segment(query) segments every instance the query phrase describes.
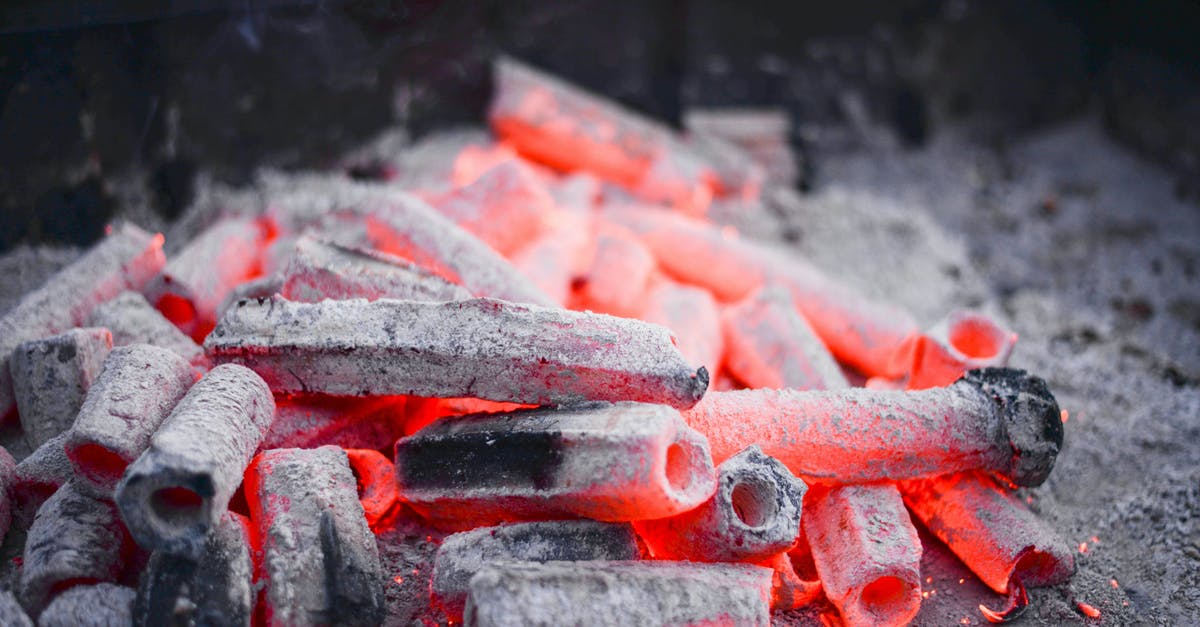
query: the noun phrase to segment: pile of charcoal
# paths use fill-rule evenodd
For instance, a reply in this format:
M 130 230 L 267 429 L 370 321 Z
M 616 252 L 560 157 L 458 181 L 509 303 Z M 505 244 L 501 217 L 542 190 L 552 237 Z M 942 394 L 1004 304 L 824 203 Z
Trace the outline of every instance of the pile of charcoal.
M 908 624 L 921 609 L 921 546 L 913 515 L 1009 604 L 983 616 L 1006 621 L 1026 606 L 1025 586 L 1063 582 L 1074 569 L 1071 550 L 1012 493 L 1046 480 L 1062 444 L 1064 417 L 1042 379 L 1004 367 L 1017 336 L 981 313 L 959 310 L 925 331 L 911 315 L 832 279 L 791 250 L 743 236 L 709 216 L 788 192 L 797 167 L 787 147 L 787 119 L 762 111 L 697 111 L 682 134 L 508 59 L 500 59 L 489 121 L 495 135 L 453 133 L 396 152 L 374 151 L 370 182 L 343 173 L 270 175 L 185 217 L 177 245 L 125 223 L 0 318 L 0 413 L 19 435 L 0 457 L 0 529 L 18 546 L 10 590 L 0 592 L 0 621 L 7 625 L 315 625 L 440 624 L 767 625 L 774 611 L 816 606 L 827 620 L 856 625 Z M 395 561 L 408 541 L 431 546 L 428 569 Z

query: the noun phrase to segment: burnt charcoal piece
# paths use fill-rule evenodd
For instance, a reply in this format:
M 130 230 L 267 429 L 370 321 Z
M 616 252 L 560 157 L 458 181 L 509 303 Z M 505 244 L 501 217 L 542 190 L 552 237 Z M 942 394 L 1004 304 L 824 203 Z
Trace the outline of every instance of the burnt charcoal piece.
M 590 400 L 629 400 L 691 407 L 703 394 L 708 382 L 706 369 L 695 370 L 684 361 L 667 330 L 655 325 L 628 319 L 485 299 L 438 303 L 379 300 L 322 301 L 311 305 L 274 298 L 258 302 L 243 301 L 226 315 L 206 341 L 206 349 L 215 361 L 241 363 L 258 372 L 277 393 L 316 392 L 345 396 L 402 395 L 429 397 L 468 397 L 529 404 L 559 404 Z
M 387 457 L 375 450 L 361 449 L 345 449 L 350 467 L 355 476 L 360 502 L 363 508 L 365 517 L 373 532 L 399 505 L 399 493 L 393 464 Z
M 460 620 L 465 604 L 471 578 L 485 566 L 500 562 L 545 562 L 549 561 L 636 560 L 641 558 L 636 537 L 630 525 L 581 520 L 519 523 L 477 529 L 447 536 L 439 549 L 434 562 L 432 589 L 437 601 L 453 619 Z
M 850 387 L 839 366 L 807 321 L 797 310 L 788 291 L 780 287 L 765 287 L 727 310 L 722 317 L 727 350 L 726 367 L 729 373 L 750 388 L 832 389 Z
M 464 624 L 482 627 L 505 626 L 581 624 L 601 626 L 656 625 L 727 625 L 766 626 L 770 623 L 769 606 L 772 583 L 772 570 L 744 564 L 703 564 L 661 561 L 589 561 L 534 564 L 511 563 L 487 566 L 471 579 Z
M 260 571 L 266 580 L 261 603 L 265 603 L 266 625 L 293 626 L 326 624 L 375 625 L 384 619 L 383 581 L 376 542 L 366 522 L 353 475 L 343 450 L 327 446 L 315 449 L 279 449 L 262 452 L 253 461 L 246 475 L 246 492 L 253 526 L 261 544 Z
M 177 254 L 170 259 L 160 274 L 147 285 L 144 292 L 147 298 L 165 317 L 198 342 L 202 340 L 216 323 L 216 309 L 228 293 L 237 285 L 260 274 L 262 250 L 266 245 L 267 229 L 260 220 L 248 218 L 225 218 L 212 225 L 192 240 Z
M 677 411 L 666 406 L 635 403 L 592 403 L 557 409 L 538 409 L 442 418 L 413 435 L 397 441 L 395 462 L 402 500 L 425 518 L 451 529 L 512 521 L 583 517 L 606 521 L 626 521 L 665 517 L 691 509 L 708 499 L 716 489 L 715 475 L 704 439 L 681 422 Z
M 283 282 L 279 293 L 287 299 L 302 302 L 318 302 L 324 299 L 345 300 L 355 298 L 374 300 L 385 298 L 404 300 L 437 302 L 470 299 L 471 295 L 466 289 L 401 258 L 381 252 L 341 245 L 307 236 L 297 239 L 291 258 L 283 274 Z
M 1001 473 L 1019 486 L 1037 486 L 1047 478 L 1063 441 L 1059 409 L 1043 380 L 1016 369 L 987 369 L 972 371 L 951 386 L 918 391 L 851 389 L 799 391 L 761 389 L 711 393 L 684 415 L 689 424 L 707 437 L 718 464 L 745 446 L 756 443 L 807 482 L 833 482 L 856 483 L 917 478 L 965 470 L 983 469 Z
M 715 562 L 720 561 L 765 562 L 791 548 L 799 534 L 802 500 L 808 486 L 792 475 L 779 461 L 767 456 L 755 445 L 723 462 L 718 469 L 718 488 L 712 498 L 698 507 L 673 517 L 635 522 L 635 526 L 655 558 Z
M 135 592 L 132 588 L 110 583 L 99 583 L 94 585 L 77 585 L 66 590 L 56 597 L 39 616 L 38 627 L 119 627 L 131 624 Z
M 543 216 L 554 209 L 554 200 L 532 169 L 516 160 L 508 160 L 487 169 L 471 182 L 432 199 L 429 203 L 441 213 L 503 255 L 509 255 L 537 236 L 543 228 Z
M 116 581 L 134 547 L 112 503 L 89 496 L 78 489 L 76 482 L 68 482 L 50 497 L 40 509 L 28 533 L 24 551 L 20 582 L 22 605 L 33 614 L 39 614 L 53 597 L 67 588 L 80 584 Z
M 930 531 L 940 539 L 989 587 L 1002 594 L 1011 592 L 1014 579 L 1027 586 L 1051 585 L 1067 581 L 1075 570 L 1072 548 L 1048 525 L 993 479 L 981 473 L 959 473 L 935 478 L 905 482 L 901 486 L 905 502 Z
M 716 301 L 708 291 L 697 287 L 679 284 L 667 279 L 661 279 L 651 287 L 647 295 L 645 308 L 638 317 L 648 322 L 662 325 L 670 330 L 678 339 L 679 350 L 690 363 L 701 365 L 708 369 L 711 378 L 719 377 L 726 347 L 721 330 L 721 318 Z
M 12 507 L 12 523 L 22 529 L 27 529 L 32 522 L 36 513 L 43 503 L 64 484 L 74 478 L 74 471 L 64 450 L 68 433 L 63 433 L 45 443 L 15 466 L 11 483 L 6 488 Z
M 804 531 L 810 545 L 812 559 L 827 596 L 838 609 L 847 624 L 907 624 L 916 616 L 921 604 L 920 566 L 922 546 L 898 492 L 892 483 L 854 486 L 815 487 L 805 499 Z
M 218 523 L 242 479 L 243 472 L 271 424 L 275 408 L 271 392 L 260 378 L 250 370 L 236 365 L 221 365 L 210 371 L 188 391 L 152 438 L 147 449 L 127 470 L 116 491 L 116 500 L 132 535 L 143 548 L 196 558 L 200 554 L 209 531 Z
M 113 340 L 109 330 L 100 328 L 77 329 L 59 335 L 23 343 L 14 350 L 9 359 L 13 389 L 25 438 L 30 447 L 34 449 L 71 428 L 91 386 L 98 376 L 113 345 Z
M 94 308 L 127 289 L 140 290 L 165 264 L 162 248 L 162 235 L 151 235 L 132 225 L 125 224 L 113 228 L 112 233 L 71 264 L 51 277 L 44 285 L 26 296 L 0 319 L 0 419 L 16 407 L 9 372 L 9 355 L 21 343 L 65 332 L 76 326 L 83 325 Z
M 580 287 L 577 291 L 577 308 L 626 317 L 635 317 L 646 308 L 646 298 L 650 279 L 656 269 L 656 262 L 650 251 L 632 234 L 626 229 L 606 225 L 601 228 L 594 242 L 595 251 L 589 268 L 579 278 Z
M 34 624 L 11 591 L 7 590 L 0 590 L 0 625 L 4 625 L 7 627 L 34 627 Z
M 569 302 L 573 280 L 587 271 L 594 249 L 591 236 L 592 224 L 590 215 L 574 211 L 558 211 L 546 217 L 545 231 L 512 256 L 512 264 L 558 304 L 565 305 Z
M 66 441 L 66 453 L 80 482 L 79 488 L 109 499 L 128 465 L 144 452 L 156 430 L 193 383 L 194 375 L 190 365 L 179 355 L 165 349 L 143 344 L 114 348 L 106 359 L 99 377 L 90 389 Z
M 923 389 L 951 384 L 969 370 L 987 367 L 1001 367 L 1006 365 L 1017 340 L 1017 334 L 1001 326 L 985 314 L 963 310 L 955 310 L 926 333 L 913 335 L 897 351 L 893 358 L 892 373 L 903 374 L 908 378 L 904 381 L 906 389 Z
M 12 519 L 13 507 L 10 492 L 14 484 L 16 466 L 16 462 L 6 449 L 0 446 L 0 543 L 8 533 Z
M 268 298 L 280 293 L 283 288 L 283 277 L 279 274 L 271 274 L 239 284 L 232 289 L 218 307 L 216 312 L 218 321 L 232 307 L 236 305 L 239 300 L 248 299 Z
M 277 448 L 312 448 L 328 444 L 348 449 L 352 448 L 381 450 L 390 448 L 405 431 L 407 398 L 402 396 L 388 396 L 355 398 L 318 395 L 277 396 L 275 417 L 260 446 L 262 450 Z
M 888 375 L 892 357 L 899 345 L 919 330 L 912 316 L 890 304 L 870 299 L 831 277 L 792 251 L 741 238 L 712 223 L 696 220 L 671 212 L 632 207 L 607 209 L 602 215 L 634 231 L 653 252 L 664 271 L 681 281 L 707 288 L 719 299 L 725 301 L 740 300 L 759 287 L 773 283 L 780 285 L 791 293 L 796 307 L 836 358 L 868 376 Z
M 94 309 L 87 322 L 94 326 L 108 328 L 112 333 L 113 344 L 117 346 L 136 344 L 148 344 L 173 351 L 185 359 L 201 372 L 209 367 L 209 363 L 200 346 L 169 321 L 138 292 L 127 291 Z
M 249 534 L 249 521 L 238 514 L 225 512 L 205 540 L 203 549 L 197 561 L 159 551 L 153 553 L 141 578 L 133 611 L 133 625 L 149 627 L 170 626 L 187 627 L 235 625 L 250 626 L 254 597 L 252 589 L 253 570 Z

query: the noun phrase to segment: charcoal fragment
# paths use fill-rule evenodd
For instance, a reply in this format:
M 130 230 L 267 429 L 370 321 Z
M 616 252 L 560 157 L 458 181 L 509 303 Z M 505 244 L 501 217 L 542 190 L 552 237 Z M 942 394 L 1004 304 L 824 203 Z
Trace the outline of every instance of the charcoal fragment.
M 290 300 L 302 302 L 318 302 L 324 299 L 342 300 L 356 298 L 375 300 L 382 298 L 435 302 L 470 299 L 471 295 L 466 289 L 412 263 L 388 254 L 325 241 L 309 236 L 303 236 L 297 240 L 291 258 L 283 273 L 280 294 Z
M 132 588 L 110 583 L 100 583 L 93 585 L 81 585 L 70 588 L 55 598 L 39 617 L 37 627 L 124 627 L 131 624 L 135 593 Z
M 11 500 L 13 524 L 22 529 L 27 529 L 34 519 L 35 514 L 45 501 L 64 484 L 74 478 L 74 470 L 65 452 L 66 432 L 48 441 L 16 465 L 7 492 Z
M 148 344 L 173 351 L 185 359 L 199 372 L 206 370 L 210 365 L 200 346 L 167 319 L 138 292 L 126 291 L 95 309 L 89 318 L 89 325 L 108 328 L 112 333 L 112 341 L 115 346 L 138 344 Z
M 26 441 L 33 450 L 67 430 L 73 425 L 89 389 L 98 376 L 113 344 L 112 336 L 107 329 L 99 328 L 77 329 L 58 335 L 23 343 L 15 349 L 9 359 L 14 393 Z

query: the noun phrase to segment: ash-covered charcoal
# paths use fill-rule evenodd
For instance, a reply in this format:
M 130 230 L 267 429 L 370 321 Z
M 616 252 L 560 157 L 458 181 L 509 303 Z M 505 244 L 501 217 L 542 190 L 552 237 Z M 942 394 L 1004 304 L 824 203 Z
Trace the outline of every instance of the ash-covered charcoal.
M 39 510 L 27 536 L 20 575 L 20 594 L 23 606 L 33 615 L 39 614 L 54 596 L 75 585 L 117 581 L 135 548 L 112 502 L 87 495 L 73 481 L 65 484 L 48 499 Z
M 219 522 L 242 479 L 243 473 L 270 426 L 275 410 L 274 400 L 266 384 L 253 372 L 238 365 L 220 365 L 210 371 L 188 391 L 154 435 L 144 453 L 129 466 L 116 490 L 116 500 L 132 535 L 143 548 L 192 557 L 199 555 L 209 531 Z
M 850 387 L 838 364 L 801 314 L 796 310 L 790 294 L 782 287 L 766 287 L 727 309 L 722 316 L 726 350 L 725 366 L 731 375 L 750 388 L 788 388 L 800 390 Z
M 38 618 L 38 627 L 118 627 L 132 624 L 135 591 L 131 588 L 111 583 L 99 583 L 92 585 L 77 585 L 62 592 L 45 609 Z M 158 623 L 164 625 L 169 623 Z
M 706 369 L 689 367 L 663 327 L 629 319 L 482 298 L 443 304 L 387 300 L 323 301 L 312 305 L 275 298 L 263 301 L 244 301 L 226 315 L 206 341 L 206 350 L 216 362 L 239 362 L 257 371 L 277 393 L 319 392 L 345 396 L 402 395 L 429 397 L 468 397 L 529 404 L 559 404 L 590 400 L 629 400 L 689 407 L 702 397 L 709 381 Z
M 127 291 L 94 309 L 88 320 L 88 324 L 98 327 L 105 327 L 111 331 L 113 345 L 120 346 L 139 344 L 148 344 L 173 351 L 189 362 L 199 372 L 206 371 L 210 364 L 201 347 L 169 321 L 138 292 Z
M 282 284 L 279 293 L 287 299 L 302 302 L 318 302 L 325 299 L 343 300 L 357 298 L 372 300 L 383 298 L 417 301 L 449 301 L 470 299 L 471 295 L 466 289 L 399 257 L 376 251 L 346 246 L 304 235 L 296 241 L 291 258 L 282 275 Z
M 280 271 L 247 281 L 236 286 L 229 292 L 218 307 L 216 313 L 218 321 L 222 318 L 228 310 L 242 300 L 251 299 L 268 298 L 280 293 L 283 288 L 282 268 Z M 288 248 L 289 252 L 294 246 L 294 242 Z
M 919 391 L 874 390 L 861 388 L 805 391 L 760 389 L 710 393 L 684 416 L 690 425 L 706 436 L 718 463 L 750 444 L 756 444 L 806 481 L 858 483 L 924 477 L 964 470 L 983 469 L 1001 473 L 1019 486 L 1038 486 L 1047 478 L 1063 442 L 1060 411 L 1044 381 L 1023 371 L 1010 369 L 973 370 L 951 386 Z
M 892 361 L 891 376 L 898 378 L 906 377 L 904 384 L 907 389 L 920 389 L 948 385 L 956 380 L 969 370 L 987 367 L 1001 367 L 1006 365 L 1017 340 L 1017 334 L 1003 327 L 983 313 L 956 309 L 926 333 L 913 335 L 897 349 Z
M 901 625 L 909 623 L 921 608 L 920 571 L 922 545 L 898 491 L 891 483 L 831 487 L 816 485 L 805 498 L 803 524 L 812 559 L 827 596 L 837 608 L 847 624 Z
M 15 466 L 11 482 L 7 486 L 7 493 L 12 505 L 12 522 L 21 529 L 28 529 L 41 505 L 64 484 L 74 478 L 74 470 L 64 451 L 68 433 L 64 433 L 46 442 Z
M 349 465 L 355 477 L 359 498 L 367 523 L 373 531 L 392 514 L 399 505 L 399 494 L 393 462 L 377 450 L 359 449 L 345 449 Z
M 789 472 L 782 463 L 766 455 L 755 445 L 724 461 L 717 469 L 717 490 L 713 497 L 698 507 L 673 517 L 635 522 L 635 527 L 655 558 L 682 559 L 707 562 L 734 561 L 759 563 L 767 561 L 791 548 L 799 534 L 802 500 L 808 486 Z
M 71 428 L 90 388 L 97 378 L 113 345 L 113 338 L 109 330 L 101 328 L 77 328 L 65 333 L 21 344 L 11 354 L 9 361 L 13 390 L 26 442 L 34 449 Z
M 9 355 L 21 343 L 65 332 L 84 323 L 94 308 L 127 289 L 140 290 L 165 264 L 162 248 L 162 235 L 151 235 L 130 224 L 112 227 L 111 233 L 71 264 L 54 275 L 40 288 L 26 296 L 0 319 L 0 419 L 16 407 L 9 374 Z
M 12 519 L 13 506 L 10 492 L 15 480 L 15 471 L 17 463 L 5 448 L 0 447 L 0 543 L 8 533 Z
M 326 216 L 325 220 L 338 219 L 361 223 L 366 230 L 368 242 L 371 247 L 408 259 L 453 281 L 460 283 L 474 295 L 498 298 L 510 301 L 552 306 L 553 301 L 488 245 L 441 214 L 417 197 L 399 191 L 375 190 L 363 197 L 360 203 L 340 213 Z
M 647 289 L 656 267 L 654 256 L 635 236 L 626 229 L 603 224 L 594 242 L 595 251 L 591 259 L 591 266 L 577 279 L 580 286 L 577 290 L 575 308 L 626 317 L 635 317 L 646 308 Z
M 277 448 L 313 448 L 324 445 L 334 445 L 348 449 L 352 448 L 381 450 L 390 448 L 398 438 L 405 434 L 408 423 L 407 409 L 410 400 L 403 396 L 374 396 L 357 398 L 320 395 L 290 395 L 277 397 L 275 417 L 260 446 L 261 450 Z
M 584 517 L 606 521 L 625 521 L 667 517 L 693 508 L 711 497 L 717 486 L 705 440 L 683 423 L 677 411 L 667 406 L 636 403 L 590 403 L 556 409 L 539 409 L 443 418 L 396 443 L 395 465 L 403 501 L 427 519 L 447 528 L 465 528 L 507 521 Z
M 185 627 L 251 625 L 254 596 L 252 588 L 253 573 L 248 520 L 243 516 L 227 511 L 205 539 L 203 550 L 197 559 L 172 555 L 161 551 L 154 552 L 142 574 L 133 607 L 133 625 L 144 627 L 174 626 Z
M 219 220 L 189 242 L 186 246 L 170 259 L 159 275 L 147 285 L 144 291 L 148 300 L 168 319 L 199 343 L 215 325 L 217 308 L 228 293 L 237 285 L 261 274 L 262 252 L 268 238 L 268 226 L 257 218 L 231 217 Z
M 145 451 L 155 432 L 195 380 L 191 365 L 173 351 L 144 344 L 113 348 L 104 364 L 103 369 L 88 393 L 65 443 L 66 453 L 72 464 L 81 489 L 109 498 L 128 465 Z
M 14 594 L 10 590 L 0 590 L 0 624 L 10 627 L 34 627 L 34 623 L 21 606 Z
M 730 625 L 766 627 L 770 622 L 769 608 L 772 580 L 771 569 L 743 564 L 707 564 L 661 561 L 590 561 L 583 562 L 511 563 L 487 566 L 471 579 L 465 613 L 465 624 L 479 627 L 578 624 L 619 627 L 634 625 Z
M 869 299 L 846 285 L 831 278 L 803 258 L 793 252 L 738 237 L 736 233 L 714 224 L 692 219 L 676 213 L 641 207 L 612 207 L 605 210 L 604 216 L 634 231 L 654 253 L 661 268 L 679 280 L 707 288 L 723 301 L 740 301 L 757 288 L 774 282 L 791 292 L 795 305 L 836 358 L 868 376 L 887 375 L 893 355 L 900 345 L 919 330 L 911 315 L 890 304 Z
M 695 109 L 684 112 L 683 123 L 690 140 L 713 137 L 735 145 L 749 155 L 752 161 L 764 169 L 767 182 L 788 187 L 794 186 L 799 178 L 800 168 L 797 158 L 790 145 L 791 123 L 788 112 L 780 109 L 763 109 L 730 108 L 726 109 Z M 717 169 L 723 182 L 730 176 L 722 169 Z
M 530 168 L 514 160 L 509 160 L 487 169 L 471 183 L 430 199 L 430 204 L 445 216 L 484 242 L 503 255 L 509 255 L 537 236 L 543 228 L 542 216 L 554 209 L 554 200 L 541 182 Z
M 1068 580 L 1074 571 L 1073 549 L 1052 529 L 995 480 L 981 473 L 959 473 L 940 477 L 905 482 L 901 485 L 904 501 L 929 530 L 946 544 L 987 586 L 1002 594 L 1011 592 L 1014 580 L 1020 585 L 1037 586 L 1056 584 Z
M 511 256 L 512 264 L 558 304 L 566 306 L 572 295 L 572 285 L 576 277 L 582 277 L 587 271 L 595 251 L 591 236 L 592 220 L 589 215 L 579 212 L 563 210 L 545 216 L 545 229 L 541 235 Z
M 641 557 L 635 534 L 630 525 L 583 520 L 565 520 L 514 524 L 482 528 L 447 536 L 438 550 L 434 563 L 432 591 L 437 601 L 453 620 L 461 620 L 471 578 L 489 564 L 507 562 L 589 561 L 594 560 L 623 561 L 636 560 Z
M 279 449 L 262 452 L 255 458 L 246 474 L 246 491 L 254 530 L 261 547 L 259 570 L 266 580 L 259 603 L 264 603 L 266 625 L 293 626 L 328 624 L 375 625 L 384 619 L 383 582 L 375 538 L 368 527 L 345 452 L 338 448 L 328 446 L 315 449 Z
M 645 300 L 645 308 L 638 317 L 644 321 L 665 326 L 677 337 L 679 350 L 689 363 L 702 365 L 709 371 L 711 379 L 719 376 L 724 357 L 725 345 L 721 330 L 721 318 L 717 303 L 708 290 L 685 285 L 661 277 L 652 283 Z

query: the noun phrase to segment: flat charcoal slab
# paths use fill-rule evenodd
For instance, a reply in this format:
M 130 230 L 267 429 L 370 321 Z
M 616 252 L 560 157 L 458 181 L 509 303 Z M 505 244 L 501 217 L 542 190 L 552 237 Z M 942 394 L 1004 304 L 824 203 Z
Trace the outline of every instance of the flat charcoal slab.
M 510 626 L 585 624 L 595 626 L 666 625 L 722 625 L 765 626 L 770 622 L 769 606 L 773 571 L 759 566 L 657 561 L 613 561 L 609 562 L 551 562 L 542 564 L 512 563 L 487 567 L 471 579 L 464 624 L 479 626 Z
M 274 298 L 260 301 L 242 301 L 226 315 L 204 344 L 215 361 L 242 363 L 259 373 L 275 392 L 320 392 L 343 396 L 402 395 L 430 397 L 470 397 L 529 404 L 562 404 L 587 400 L 623 401 L 628 400 L 691 408 L 703 395 L 709 381 L 706 369 L 692 370 L 673 343 L 669 331 L 656 325 L 602 315 L 511 303 L 483 298 L 442 304 L 386 300 L 325 301 L 311 305 Z

